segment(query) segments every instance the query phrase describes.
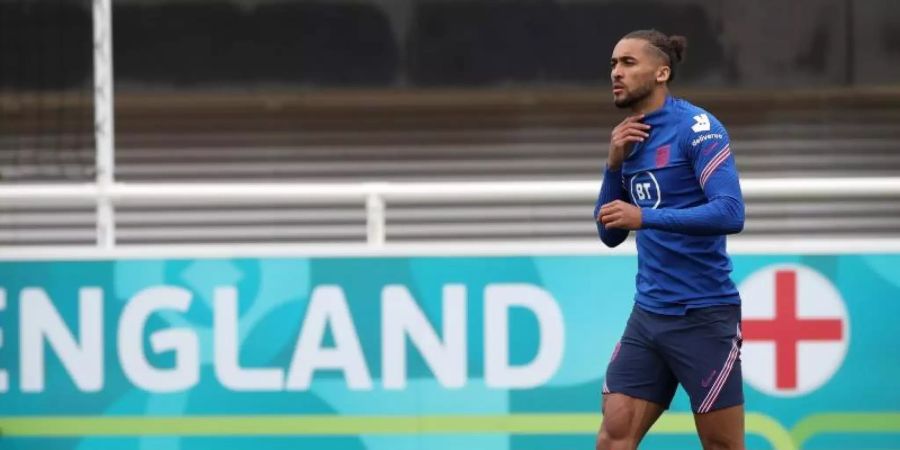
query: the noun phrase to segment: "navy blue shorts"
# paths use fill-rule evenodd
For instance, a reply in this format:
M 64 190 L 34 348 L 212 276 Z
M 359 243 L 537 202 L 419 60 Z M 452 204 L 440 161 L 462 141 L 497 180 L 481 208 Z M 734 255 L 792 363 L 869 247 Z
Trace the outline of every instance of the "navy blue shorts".
M 662 315 L 650 312 L 635 305 L 630 316 L 622 338 L 616 346 L 607 369 L 603 393 L 619 393 L 656 403 L 668 409 L 678 384 L 682 385 L 690 398 L 692 409 L 695 413 L 705 413 L 718 409 L 743 404 L 740 352 L 742 341 L 740 332 L 741 306 L 730 305 L 689 309 L 685 316 Z

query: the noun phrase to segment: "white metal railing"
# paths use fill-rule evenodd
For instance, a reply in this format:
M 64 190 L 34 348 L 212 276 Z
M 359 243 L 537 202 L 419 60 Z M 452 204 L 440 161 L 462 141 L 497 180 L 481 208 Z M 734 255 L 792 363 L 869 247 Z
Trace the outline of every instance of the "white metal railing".
M 0 204 L 11 206 L 92 204 L 97 206 L 97 246 L 108 249 L 116 246 L 115 232 L 116 228 L 115 207 L 122 206 L 195 204 L 199 202 L 220 205 L 301 203 L 305 204 L 358 202 L 366 208 L 368 246 L 382 246 L 386 241 L 386 209 L 394 202 L 457 202 L 570 200 L 592 202 L 596 197 L 600 181 L 579 181 L 395 183 L 312 184 L 248 183 L 225 183 L 211 184 L 167 183 L 163 184 L 102 182 L 76 185 L 22 185 L 0 186 Z M 810 198 L 900 198 L 900 177 L 883 178 L 746 179 L 741 182 L 744 194 L 747 199 Z
M 373 252 L 388 253 L 403 248 L 404 244 L 398 243 L 386 246 L 386 209 L 396 202 L 414 203 L 569 200 L 593 203 L 601 180 L 493 182 L 394 183 L 384 182 L 337 184 L 231 183 L 122 183 L 115 180 L 115 162 L 113 94 L 112 27 L 111 0 L 92 0 L 93 6 L 95 108 L 96 178 L 93 183 L 58 185 L 0 185 L 0 206 L 62 205 L 92 205 L 96 212 L 96 247 L 83 248 L 84 253 L 68 252 L 69 255 L 92 256 L 126 249 L 116 243 L 116 208 L 122 206 L 195 204 L 201 202 L 217 205 L 278 204 L 357 203 L 366 210 L 367 246 L 343 246 L 322 250 L 328 254 L 347 252 Z M 900 177 L 874 178 L 746 179 L 741 182 L 744 194 L 747 199 L 811 198 L 900 198 Z M 833 240 L 818 243 L 804 242 L 804 251 L 847 250 L 900 250 L 900 239 L 892 239 L 886 247 L 884 241 L 845 241 L 837 246 Z M 439 248 L 441 255 L 461 251 L 481 253 L 493 251 L 506 252 L 521 246 L 502 242 L 495 245 L 453 243 Z M 797 249 L 798 242 L 780 240 L 746 247 L 752 250 Z M 61 256 L 55 248 L 42 249 L 4 250 L 7 254 L 38 255 Z M 542 250 L 583 251 L 584 245 L 556 245 Z M 220 247 L 200 250 L 218 252 L 225 247 Z M 529 243 L 530 248 L 539 248 L 542 243 Z M 418 247 L 407 247 L 401 251 L 417 251 Z M 316 243 L 305 247 L 315 252 Z M 284 251 L 281 245 L 268 250 Z M 428 247 L 428 252 L 439 247 Z
M 174 205 L 204 202 L 217 205 L 267 203 L 315 203 L 358 202 L 366 207 L 368 248 L 381 248 L 385 242 L 386 210 L 393 202 L 474 202 L 512 200 L 524 201 L 567 200 L 593 202 L 600 184 L 598 180 L 546 182 L 526 182 L 373 183 L 331 184 L 223 183 L 217 184 L 185 183 L 116 183 L 115 175 L 113 54 L 111 0 L 92 0 L 93 14 L 95 106 L 96 178 L 93 183 L 62 185 L 16 185 L 0 186 L 0 204 L 7 206 L 24 205 L 93 205 L 96 209 L 96 247 L 105 250 L 116 248 L 116 207 L 125 205 L 158 204 Z M 884 178 L 754 179 L 742 180 L 742 187 L 746 198 L 826 198 L 885 197 L 900 198 L 900 177 Z

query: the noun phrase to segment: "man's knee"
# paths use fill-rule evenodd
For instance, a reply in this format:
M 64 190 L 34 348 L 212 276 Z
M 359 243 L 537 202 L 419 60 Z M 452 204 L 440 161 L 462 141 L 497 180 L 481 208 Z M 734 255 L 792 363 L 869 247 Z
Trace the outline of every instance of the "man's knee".
M 597 439 L 596 450 L 633 450 L 637 448 L 640 437 L 634 435 L 634 431 L 635 427 L 629 421 L 631 414 L 622 414 L 627 411 L 619 410 L 615 414 L 605 413 L 600 432 Z
M 701 436 L 701 441 L 704 450 L 745 450 L 743 443 L 730 437 L 722 436 Z
M 637 441 L 626 435 L 619 435 L 617 436 L 609 432 L 605 429 L 601 429 L 596 442 L 596 450 L 635 450 L 637 447 Z
M 603 400 L 603 420 L 600 432 L 597 438 L 596 446 L 597 450 L 635 450 L 645 434 L 663 411 L 663 406 L 644 400 L 635 398 L 622 394 L 606 394 Z

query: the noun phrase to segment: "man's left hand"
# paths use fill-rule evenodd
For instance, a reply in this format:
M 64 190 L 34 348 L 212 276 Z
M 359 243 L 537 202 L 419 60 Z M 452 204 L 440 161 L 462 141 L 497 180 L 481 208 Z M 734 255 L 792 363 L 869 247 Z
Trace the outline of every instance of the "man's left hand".
M 640 208 L 629 203 L 620 200 L 616 200 L 602 206 L 598 214 L 597 221 L 602 223 L 607 228 L 615 228 L 629 230 L 639 230 L 642 224 L 642 214 Z

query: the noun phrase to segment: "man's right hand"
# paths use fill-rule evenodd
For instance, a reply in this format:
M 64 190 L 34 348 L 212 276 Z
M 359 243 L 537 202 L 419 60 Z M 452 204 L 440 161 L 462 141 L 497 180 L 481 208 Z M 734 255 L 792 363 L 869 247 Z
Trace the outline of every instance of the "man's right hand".
M 611 134 L 611 140 L 607 165 L 610 170 L 619 170 L 626 155 L 635 142 L 643 142 L 649 135 L 650 126 L 639 121 L 645 116 L 642 114 L 638 114 L 627 117 L 618 125 L 613 130 Z

